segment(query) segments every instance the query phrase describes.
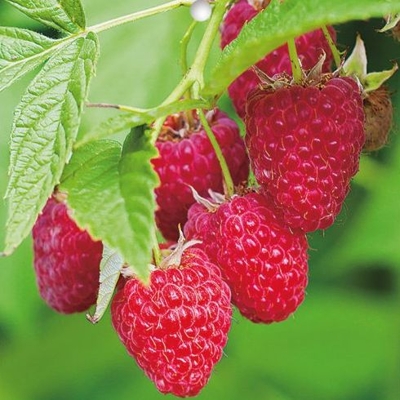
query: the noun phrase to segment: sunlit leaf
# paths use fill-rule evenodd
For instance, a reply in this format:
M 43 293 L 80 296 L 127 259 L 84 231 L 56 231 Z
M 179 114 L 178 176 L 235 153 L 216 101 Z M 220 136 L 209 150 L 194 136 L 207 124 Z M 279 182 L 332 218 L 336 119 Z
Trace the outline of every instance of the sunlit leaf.
M 86 24 L 84 11 L 80 0 L 5 0 L 30 17 L 42 23 L 55 29 L 64 31 L 68 33 L 76 33 L 85 29 Z
M 283 1 L 273 0 L 265 10 L 261 12 L 244 26 L 237 38 L 224 49 L 219 61 L 206 82 L 204 93 L 210 95 L 221 94 L 233 80 L 248 68 L 269 53 L 292 38 L 326 25 L 339 24 L 349 20 L 366 19 L 373 17 L 383 16 L 400 10 L 400 0 L 377 1 L 373 0 L 364 0 L 361 7 L 359 0 L 338 1 L 324 0 L 287 0 Z
M 94 141 L 77 148 L 70 162 L 66 167 L 61 180 L 60 189 L 68 193 L 68 204 L 74 211 L 74 217 L 79 225 L 89 231 L 94 237 L 102 240 L 105 245 L 120 253 L 122 257 L 134 270 L 141 279 L 145 281 L 149 274 L 148 265 L 151 261 L 152 249 L 152 234 L 154 227 L 154 217 L 155 201 L 153 191 L 158 182 L 157 177 L 151 166 L 150 161 L 156 154 L 155 148 L 151 145 L 148 137 L 139 128 L 129 135 L 122 149 L 118 142 L 108 140 Z
M 98 43 L 95 34 L 88 34 L 85 38 L 81 37 L 59 50 L 48 62 L 29 86 L 16 110 L 11 137 L 10 167 L 9 172 L 10 178 L 6 195 L 9 201 L 9 212 L 7 224 L 6 243 L 4 253 L 9 255 L 30 232 L 38 214 L 41 210 L 54 187 L 58 183 L 64 166 L 71 154 L 72 147 L 78 132 L 83 104 L 86 99 L 90 79 L 94 74 L 98 53 Z
M 29 30 L 9 27 L 0 27 L 0 91 L 4 90 L 18 79 L 48 59 L 57 49 L 56 45 L 58 41 L 53 40 Z

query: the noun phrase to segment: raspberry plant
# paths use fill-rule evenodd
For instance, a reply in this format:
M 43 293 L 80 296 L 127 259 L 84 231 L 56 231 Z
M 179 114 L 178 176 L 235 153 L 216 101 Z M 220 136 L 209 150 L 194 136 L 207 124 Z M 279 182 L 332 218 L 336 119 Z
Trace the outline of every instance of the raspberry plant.
M 149 262 L 160 263 L 155 222 L 156 200 L 154 194 L 160 182 L 151 162 L 158 156 L 155 145 L 165 118 L 171 114 L 182 113 L 189 115 L 196 109 L 223 172 L 226 196 L 233 197 L 235 191 L 226 160 L 205 118 L 204 111 L 215 108 L 221 96 L 232 82 L 266 55 L 286 42 L 293 51 L 293 39 L 313 30 L 357 19 L 394 15 L 400 11 L 400 1 L 341 1 L 333 3 L 326 1 L 273 1 L 244 27 L 236 39 L 222 50 L 218 62 L 214 65 L 208 64 L 210 51 L 230 1 L 215 0 L 212 4 L 212 13 L 203 37 L 197 45 L 197 51 L 190 65 L 186 59 L 187 49 L 195 24 L 191 25 L 182 41 L 182 79 L 162 103 L 152 108 L 142 109 L 129 105 L 88 103 L 91 81 L 94 77 L 100 52 L 99 34 L 109 29 L 181 7 L 191 7 L 193 0 L 174 1 L 92 26 L 86 26 L 84 10 L 79 0 L 62 1 L 50 0 L 7 0 L 12 5 L 32 18 L 60 32 L 60 39 L 52 39 L 27 29 L 7 27 L 0 28 L 0 90 L 5 89 L 28 72 L 41 68 L 26 90 L 16 110 L 11 134 L 9 180 L 6 194 L 9 210 L 3 256 L 10 255 L 30 233 L 38 217 L 55 189 L 66 194 L 71 215 L 81 229 L 87 230 L 93 239 L 103 241 L 104 251 L 101 266 L 98 306 L 92 320 L 99 321 L 117 285 L 120 271 L 126 264 L 130 265 L 139 281 L 148 283 L 151 273 Z M 100 125 L 95 125 L 77 141 L 83 109 L 94 106 L 115 108 L 119 113 Z M 293 78 L 297 81 L 300 68 L 292 50 Z M 117 133 L 126 135 L 123 144 L 108 137 Z M 348 68 L 347 73 L 357 72 Z M 212 71 L 206 74 L 206 66 Z

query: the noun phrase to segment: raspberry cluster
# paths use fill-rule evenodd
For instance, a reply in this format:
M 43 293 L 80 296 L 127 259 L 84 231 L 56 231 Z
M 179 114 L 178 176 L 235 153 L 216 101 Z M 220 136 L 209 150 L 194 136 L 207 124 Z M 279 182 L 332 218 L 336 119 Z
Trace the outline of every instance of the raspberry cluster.
M 112 324 L 128 353 L 162 393 L 184 397 L 197 395 L 207 383 L 215 366 L 221 360 L 231 324 L 233 304 L 245 318 L 255 323 L 269 324 L 286 320 L 303 302 L 308 281 L 308 233 L 320 229 L 326 229 L 333 224 L 350 189 L 350 180 L 358 172 L 361 149 L 374 150 L 384 144 L 391 121 L 391 110 L 386 89 L 365 97 L 357 79 L 330 72 L 332 53 L 322 30 L 315 30 L 295 39 L 304 75 L 300 82 L 292 80 L 290 59 L 286 45 L 274 50 L 233 82 L 228 91 L 234 106 L 245 125 L 245 137 L 241 137 L 237 124 L 217 107 L 207 113 L 206 118 L 211 132 L 220 148 L 235 187 L 235 194 L 230 193 L 224 186 L 223 172 L 208 130 L 202 124 L 196 111 L 183 112 L 167 116 L 156 143 L 159 157 L 151 161 L 160 179 L 160 186 L 155 189 L 157 206 L 155 221 L 167 244 L 161 245 L 162 260 L 155 260 L 148 284 L 143 284 L 125 265 L 111 308 Z M 94 304 L 97 296 L 102 244 L 94 240 L 71 219 L 67 204 L 55 195 L 49 199 L 33 230 L 35 265 L 40 294 L 51 307 L 62 313 L 82 311 Z M 221 47 L 227 46 L 238 34 L 243 26 L 268 5 L 269 1 L 239 0 L 229 10 L 221 27 Z M 249 188 L 247 180 L 251 168 L 257 184 Z M 327 27 L 332 39 L 336 38 L 334 28 Z M 182 240 L 180 225 L 189 243 Z

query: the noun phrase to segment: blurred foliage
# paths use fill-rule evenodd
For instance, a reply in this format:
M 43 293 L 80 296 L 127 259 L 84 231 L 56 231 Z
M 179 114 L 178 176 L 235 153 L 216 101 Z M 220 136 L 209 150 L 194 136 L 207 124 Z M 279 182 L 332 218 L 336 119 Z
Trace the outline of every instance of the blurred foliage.
M 400 394 L 400 154 L 400 74 L 388 81 L 392 91 L 396 117 L 390 142 L 386 148 L 376 153 L 363 156 L 359 173 L 337 223 L 325 232 L 310 235 L 310 282 L 306 299 L 296 314 L 286 322 L 269 326 L 252 324 L 236 314 L 224 358 L 217 367 L 209 384 L 200 395 L 199 399 L 309 400 L 396 400 Z M 0 400 L 91 400 L 159 399 L 163 398 L 129 357 L 113 331 L 108 316 L 95 326 L 90 325 L 82 315 L 63 316 L 49 310 L 38 296 L 32 266 L 31 242 L 27 239 L 12 257 L 0 260 Z M 106 32 L 100 35 L 101 53 L 98 71 L 90 92 L 90 101 L 126 104 L 138 107 L 154 107 L 167 96 L 179 79 L 179 42 L 191 21 L 188 9 L 178 10 Z M 366 42 L 370 71 L 390 68 L 392 59 L 400 63 L 400 44 L 387 34 L 379 34 L 375 31 L 384 24 L 380 19 L 366 22 L 355 22 L 338 27 L 341 49 L 351 48 L 359 31 Z M 0 194 L 4 195 L 7 179 L 8 143 L 13 111 L 32 75 L 0 94 Z M 107 0 L 84 0 L 89 25 L 145 8 L 160 2 L 139 0 L 132 2 L 114 0 L 111 8 Z M 5 1 L 0 1 L 0 25 L 28 27 L 50 35 L 54 34 L 15 11 Z M 112 115 L 112 111 L 86 109 L 82 132 Z M 200 23 L 195 32 L 190 54 L 194 52 L 205 25 Z M 6 204 L 2 202 L 0 208 L 0 227 L 5 225 Z M 232 109 L 226 96 L 221 99 L 220 106 L 232 114 Z M 216 60 L 219 46 L 216 42 L 211 59 Z M 4 229 L 0 229 L 0 243 L 4 242 Z

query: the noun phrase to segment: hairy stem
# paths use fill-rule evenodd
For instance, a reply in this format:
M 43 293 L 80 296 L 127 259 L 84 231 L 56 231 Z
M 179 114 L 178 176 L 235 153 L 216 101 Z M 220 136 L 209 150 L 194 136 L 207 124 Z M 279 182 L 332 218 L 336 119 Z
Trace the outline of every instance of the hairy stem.
M 292 73 L 294 82 L 298 84 L 301 83 L 302 79 L 302 71 L 301 66 L 298 55 L 294 38 L 292 38 L 287 42 L 292 69 Z
M 199 109 L 198 112 L 200 120 L 211 143 L 220 165 L 226 187 L 227 195 L 229 197 L 233 196 L 234 192 L 234 184 L 227 163 L 223 154 L 220 146 L 213 133 L 207 120 L 203 110 Z

